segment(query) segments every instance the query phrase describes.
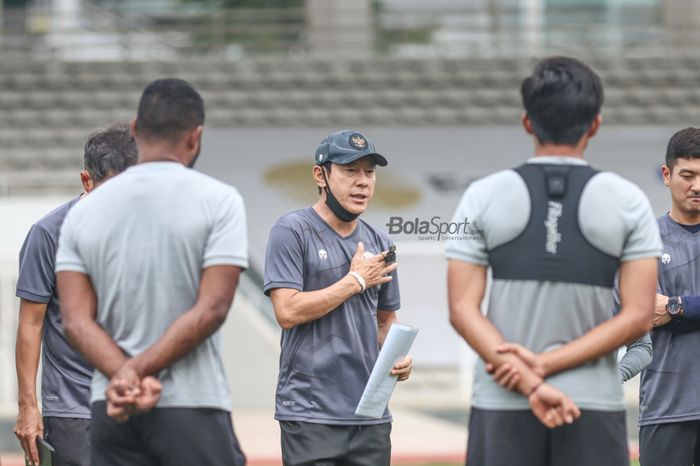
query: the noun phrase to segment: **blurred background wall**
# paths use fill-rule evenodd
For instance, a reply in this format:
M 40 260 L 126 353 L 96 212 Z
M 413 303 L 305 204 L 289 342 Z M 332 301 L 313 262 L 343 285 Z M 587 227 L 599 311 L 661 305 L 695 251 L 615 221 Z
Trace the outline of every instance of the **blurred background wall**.
M 386 230 L 391 218 L 449 221 L 463 189 L 482 175 L 523 162 L 531 153 L 531 144 L 519 127 L 519 83 L 539 57 L 555 54 L 573 55 L 588 62 L 600 73 L 605 85 L 604 128 L 590 145 L 589 158 L 601 168 L 614 170 L 643 186 L 659 216 L 669 203 L 658 173 L 668 138 L 676 130 L 700 122 L 699 34 L 700 3 L 690 0 L 221 0 L 3 0 L 0 9 L 0 382 L 0 418 L 12 423 L 17 408 L 13 353 L 18 304 L 14 292 L 19 247 L 30 224 L 57 205 L 78 193 L 83 143 L 93 129 L 134 115 L 141 88 L 155 77 L 176 76 L 194 83 L 205 99 L 207 118 L 203 151 L 198 168 L 239 188 L 248 206 L 251 263 L 225 328 L 227 364 L 236 407 L 270 407 L 274 396 L 279 332 L 260 286 L 268 228 L 282 213 L 311 204 L 317 195 L 311 179 L 311 158 L 319 139 L 334 130 L 350 127 L 363 131 L 389 159 L 391 165 L 378 171 L 377 195 L 365 217 Z M 460 410 L 467 404 L 472 354 L 448 326 L 444 276 L 443 241 L 402 232 L 393 236 L 398 245 L 403 301 L 400 319 L 421 329 L 414 350 L 416 373 L 412 383 L 402 387 L 400 400 L 415 409 Z

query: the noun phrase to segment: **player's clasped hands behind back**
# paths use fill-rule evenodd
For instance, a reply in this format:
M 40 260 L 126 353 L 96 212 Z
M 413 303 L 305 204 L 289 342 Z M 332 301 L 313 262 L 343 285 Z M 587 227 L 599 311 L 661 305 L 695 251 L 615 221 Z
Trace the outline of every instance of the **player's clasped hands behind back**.
M 155 407 L 160 397 L 162 386 L 159 380 L 152 376 L 141 377 L 136 370 L 126 362 L 113 376 L 106 391 L 107 403 L 107 414 L 118 421 L 123 422 L 127 421 L 130 415 L 148 412 Z
M 503 343 L 497 348 L 497 352 L 502 355 L 510 355 L 510 361 L 502 363 L 497 367 L 490 363 L 486 364 L 486 369 L 496 382 L 507 389 L 521 393 L 527 398 L 532 412 L 547 427 L 552 428 L 575 422 L 581 415 L 580 409 L 576 405 L 564 392 L 546 383 L 544 379 L 546 372 L 537 354 L 516 343 Z

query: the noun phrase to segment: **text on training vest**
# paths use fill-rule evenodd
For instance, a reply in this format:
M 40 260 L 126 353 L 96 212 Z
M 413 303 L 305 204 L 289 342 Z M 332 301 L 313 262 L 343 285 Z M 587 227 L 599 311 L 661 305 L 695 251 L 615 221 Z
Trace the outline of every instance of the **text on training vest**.
M 546 232 L 546 242 L 545 249 L 548 253 L 555 254 L 557 253 L 557 246 L 560 241 L 561 243 L 561 235 L 559 231 L 559 220 L 562 215 L 563 207 L 561 203 L 550 201 L 548 203 L 548 209 L 547 218 L 545 222 Z

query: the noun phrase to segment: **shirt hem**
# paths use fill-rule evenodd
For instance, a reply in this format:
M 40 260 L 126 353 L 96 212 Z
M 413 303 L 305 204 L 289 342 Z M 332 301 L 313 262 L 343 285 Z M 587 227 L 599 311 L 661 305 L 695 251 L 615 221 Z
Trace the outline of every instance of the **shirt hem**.
M 91 419 L 91 415 L 89 411 L 86 413 L 82 412 L 80 413 L 68 412 L 42 411 L 42 417 L 68 418 L 87 419 Z
M 337 419 L 328 419 L 315 417 L 301 416 L 291 416 L 275 414 L 274 418 L 279 421 L 296 421 L 316 424 L 333 425 L 375 425 L 393 422 L 393 419 L 391 415 L 379 419 L 369 418 Z
M 529 410 L 530 406 L 527 402 L 523 403 L 511 403 L 495 402 L 472 400 L 471 404 L 472 406 L 480 409 L 503 410 Z M 593 402 L 573 399 L 572 401 L 581 409 L 593 411 L 602 411 L 611 412 L 624 411 L 626 407 L 624 403 L 616 404 Z
M 176 408 L 199 409 L 218 409 L 229 412 L 232 412 L 232 403 L 229 399 L 226 403 L 216 402 L 205 402 L 199 401 L 195 402 L 179 401 L 162 401 L 158 403 L 154 409 L 163 408 Z M 103 397 L 91 399 L 91 404 L 100 401 L 105 401 L 107 400 Z
M 645 419 L 641 419 L 637 422 L 640 427 L 642 426 L 660 424 L 664 424 L 694 421 L 700 420 L 700 412 L 695 414 L 691 414 L 671 416 L 661 418 Z

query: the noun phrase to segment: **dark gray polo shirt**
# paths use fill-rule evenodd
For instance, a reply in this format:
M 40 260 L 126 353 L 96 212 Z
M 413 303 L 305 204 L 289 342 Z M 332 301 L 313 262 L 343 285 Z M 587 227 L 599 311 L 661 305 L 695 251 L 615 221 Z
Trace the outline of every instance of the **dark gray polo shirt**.
M 640 415 L 639 422 L 641 426 L 654 424 L 700 420 L 700 398 L 697 394 L 696 387 L 700 386 L 700 327 L 696 321 L 688 319 L 671 322 L 664 326 L 656 328 L 651 332 L 653 355 L 652 363 L 642 372 L 640 391 Z M 668 296 L 700 296 L 700 232 L 692 233 L 680 226 L 667 215 L 657 218 L 663 244 L 663 253 L 659 262 L 658 288 L 661 294 Z
M 89 404 L 92 369 L 88 362 L 71 348 L 63 335 L 59 303 L 55 282 L 54 268 L 60 230 L 62 223 L 68 212 L 80 198 L 76 197 L 52 211 L 32 226 L 21 249 L 19 261 L 19 275 L 17 283 L 16 296 L 29 301 L 47 304 L 43 335 L 43 359 L 41 389 L 42 405 L 43 416 L 85 418 L 90 418 Z
M 355 425 L 385 423 L 391 421 L 388 409 L 380 420 L 355 416 L 355 410 L 378 355 L 377 326 L 377 310 L 394 311 L 400 308 L 398 277 L 394 271 L 392 282 L 367 289 L 364 293 L 355 295 L 325 316 L 282 332 L 280 366 L 276 400 L 276 419 L 340 425 Z M 386 234 L 359 220 L 353 233 L 344 238 L 334 230 L 310 207 L 284 215 L 273 227 L 268 240 L 265 265 L 265 294 L 276 288 L 289 288 L 301 291 L 311 291 L 323 289 L 342 279 L 347 273 L 358 242 L 364 242 L 366 254 L 377 254 L 388 249 L 392 242 Z

